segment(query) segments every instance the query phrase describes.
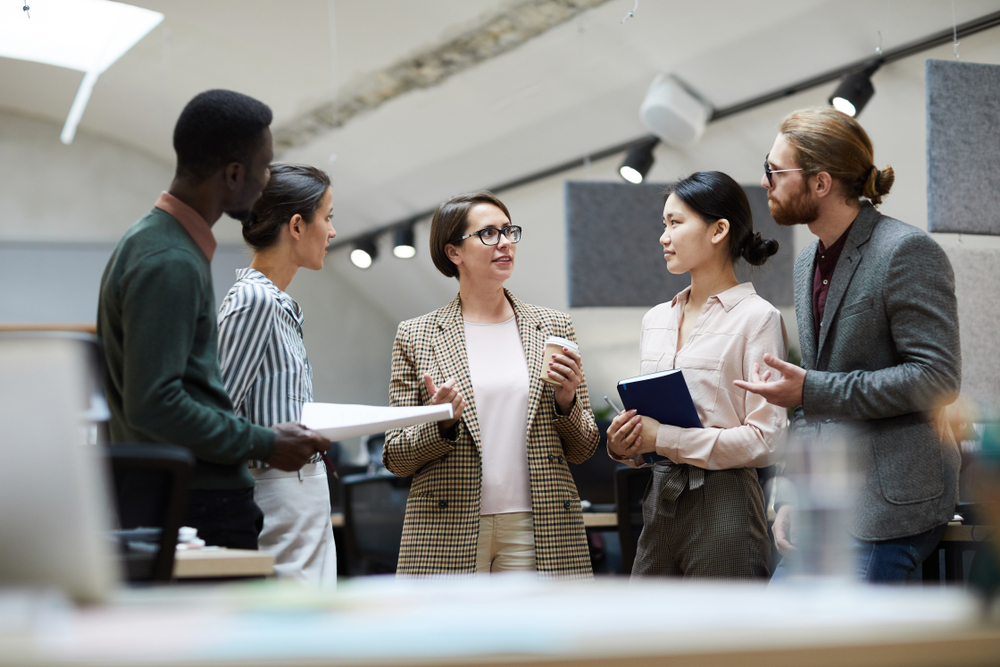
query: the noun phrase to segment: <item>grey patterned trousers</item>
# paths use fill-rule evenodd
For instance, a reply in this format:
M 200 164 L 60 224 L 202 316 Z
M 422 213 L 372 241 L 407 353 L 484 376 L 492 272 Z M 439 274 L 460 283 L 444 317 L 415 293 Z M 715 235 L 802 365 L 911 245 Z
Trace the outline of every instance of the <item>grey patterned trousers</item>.
M 763 493 L 754 469 L 748 468 L 709 471 L 686 465 L 657 462 L 643 499 L 643 525 L 631 578 L 662 576 L 702 577 L 751 580 L 768 578 L 771 547 L 766 524 Z

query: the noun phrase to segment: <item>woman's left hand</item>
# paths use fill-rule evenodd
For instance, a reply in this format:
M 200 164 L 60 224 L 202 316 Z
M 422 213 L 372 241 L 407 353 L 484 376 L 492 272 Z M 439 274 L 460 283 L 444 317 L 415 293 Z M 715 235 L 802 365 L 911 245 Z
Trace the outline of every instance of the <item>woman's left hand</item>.
M 554 354 L 547 370 L 549 378 L 561 384 L 555 388 L 555 400 L 562 414 L 568 414 L 572 408 L 576 395 L 577 388 L 583 379 L 582 362 L 581 355 L 577 351 L 564 347 L 561 354 Z

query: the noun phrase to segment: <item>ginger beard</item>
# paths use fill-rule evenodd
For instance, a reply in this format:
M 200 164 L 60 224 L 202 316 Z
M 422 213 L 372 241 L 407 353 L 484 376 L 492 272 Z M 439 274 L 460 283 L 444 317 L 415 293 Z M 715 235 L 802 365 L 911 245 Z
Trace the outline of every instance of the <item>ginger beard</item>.
M 768 191 L 768 206 L 772 217 L 777 224 L 783 226 L 792 226 L 800 224 L 808 224 L 814 222 L 819 217 L 819 207 L 818 202 L 811 200 L 805 180 L 800 183 L 800 188 L 783 202 L 778 199 L 773 195 L 773 191 Z

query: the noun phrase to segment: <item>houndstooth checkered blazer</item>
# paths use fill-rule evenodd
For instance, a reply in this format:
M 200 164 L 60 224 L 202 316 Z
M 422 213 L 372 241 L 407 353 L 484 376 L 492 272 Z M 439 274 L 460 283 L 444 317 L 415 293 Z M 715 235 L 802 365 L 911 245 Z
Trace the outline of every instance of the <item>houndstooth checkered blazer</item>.
M 390 398 L 392 406 L 426 405 L 431 400 L 421 375 L 428 372 L 437 386 L 454 377 L 466 402 L 455 441 L 443 438 L 436 423 L 388 431 L 383 452 L 384 465 L 398 476 L 414 475 L 406 511 L 397 572 L 402 575 L 437 575 L 474 573 L 475 569 L 482 486 L 481 441 L 466 348 L 460 297 L 443 308 L 399 325 L 393 347 Z M 566 462 L 581 463 L 593 454 L 600 440 L 584 380 L 578 387 L 577 398 L 569 416 L 556 414 L 553 388 L 540 380 L 545 340 L 552 335 L 576 340 L 570 316 L 560 312 L 527 304 L 505 291 L 514 311 L 526 357 L 530 381 L 527 446 L 537 567 L 542 576 L 591 577 L 592 573 L 579 496 Z

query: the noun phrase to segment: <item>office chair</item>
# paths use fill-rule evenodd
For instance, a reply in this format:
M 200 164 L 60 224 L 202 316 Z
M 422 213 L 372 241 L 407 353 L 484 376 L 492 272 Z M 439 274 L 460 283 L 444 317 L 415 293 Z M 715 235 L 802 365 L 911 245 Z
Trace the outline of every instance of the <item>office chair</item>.
M 196 462 L 189 449 L 175 445 L 136 443 L 125 443 L 111 446 L 105 449 L 111 472 L 113 498 L 118 512 L 120 529 L 117 533 L 124 572 L 128 581 L 170 581 L 173 573 L 178 531 L 182 524 L 186 508 L 190 474 Z
M 635 469 L 620 463 L 615 471 L 614 483 L 618 529 L 621 546 L 623 574 L 631 574 L 636 552 L 638 540 L 643 527 L 642 500 L 646 487 L 652 475 L 652 468 Z
M 395 573 L 397 564 L 403 525 L 411 478 L 400 478 L 386 472 L 352 474 L 341 479 L 341 488 L 343 495 L 344 533 L 348 562 L 347 566 L 348 574 L 352 576 Z

